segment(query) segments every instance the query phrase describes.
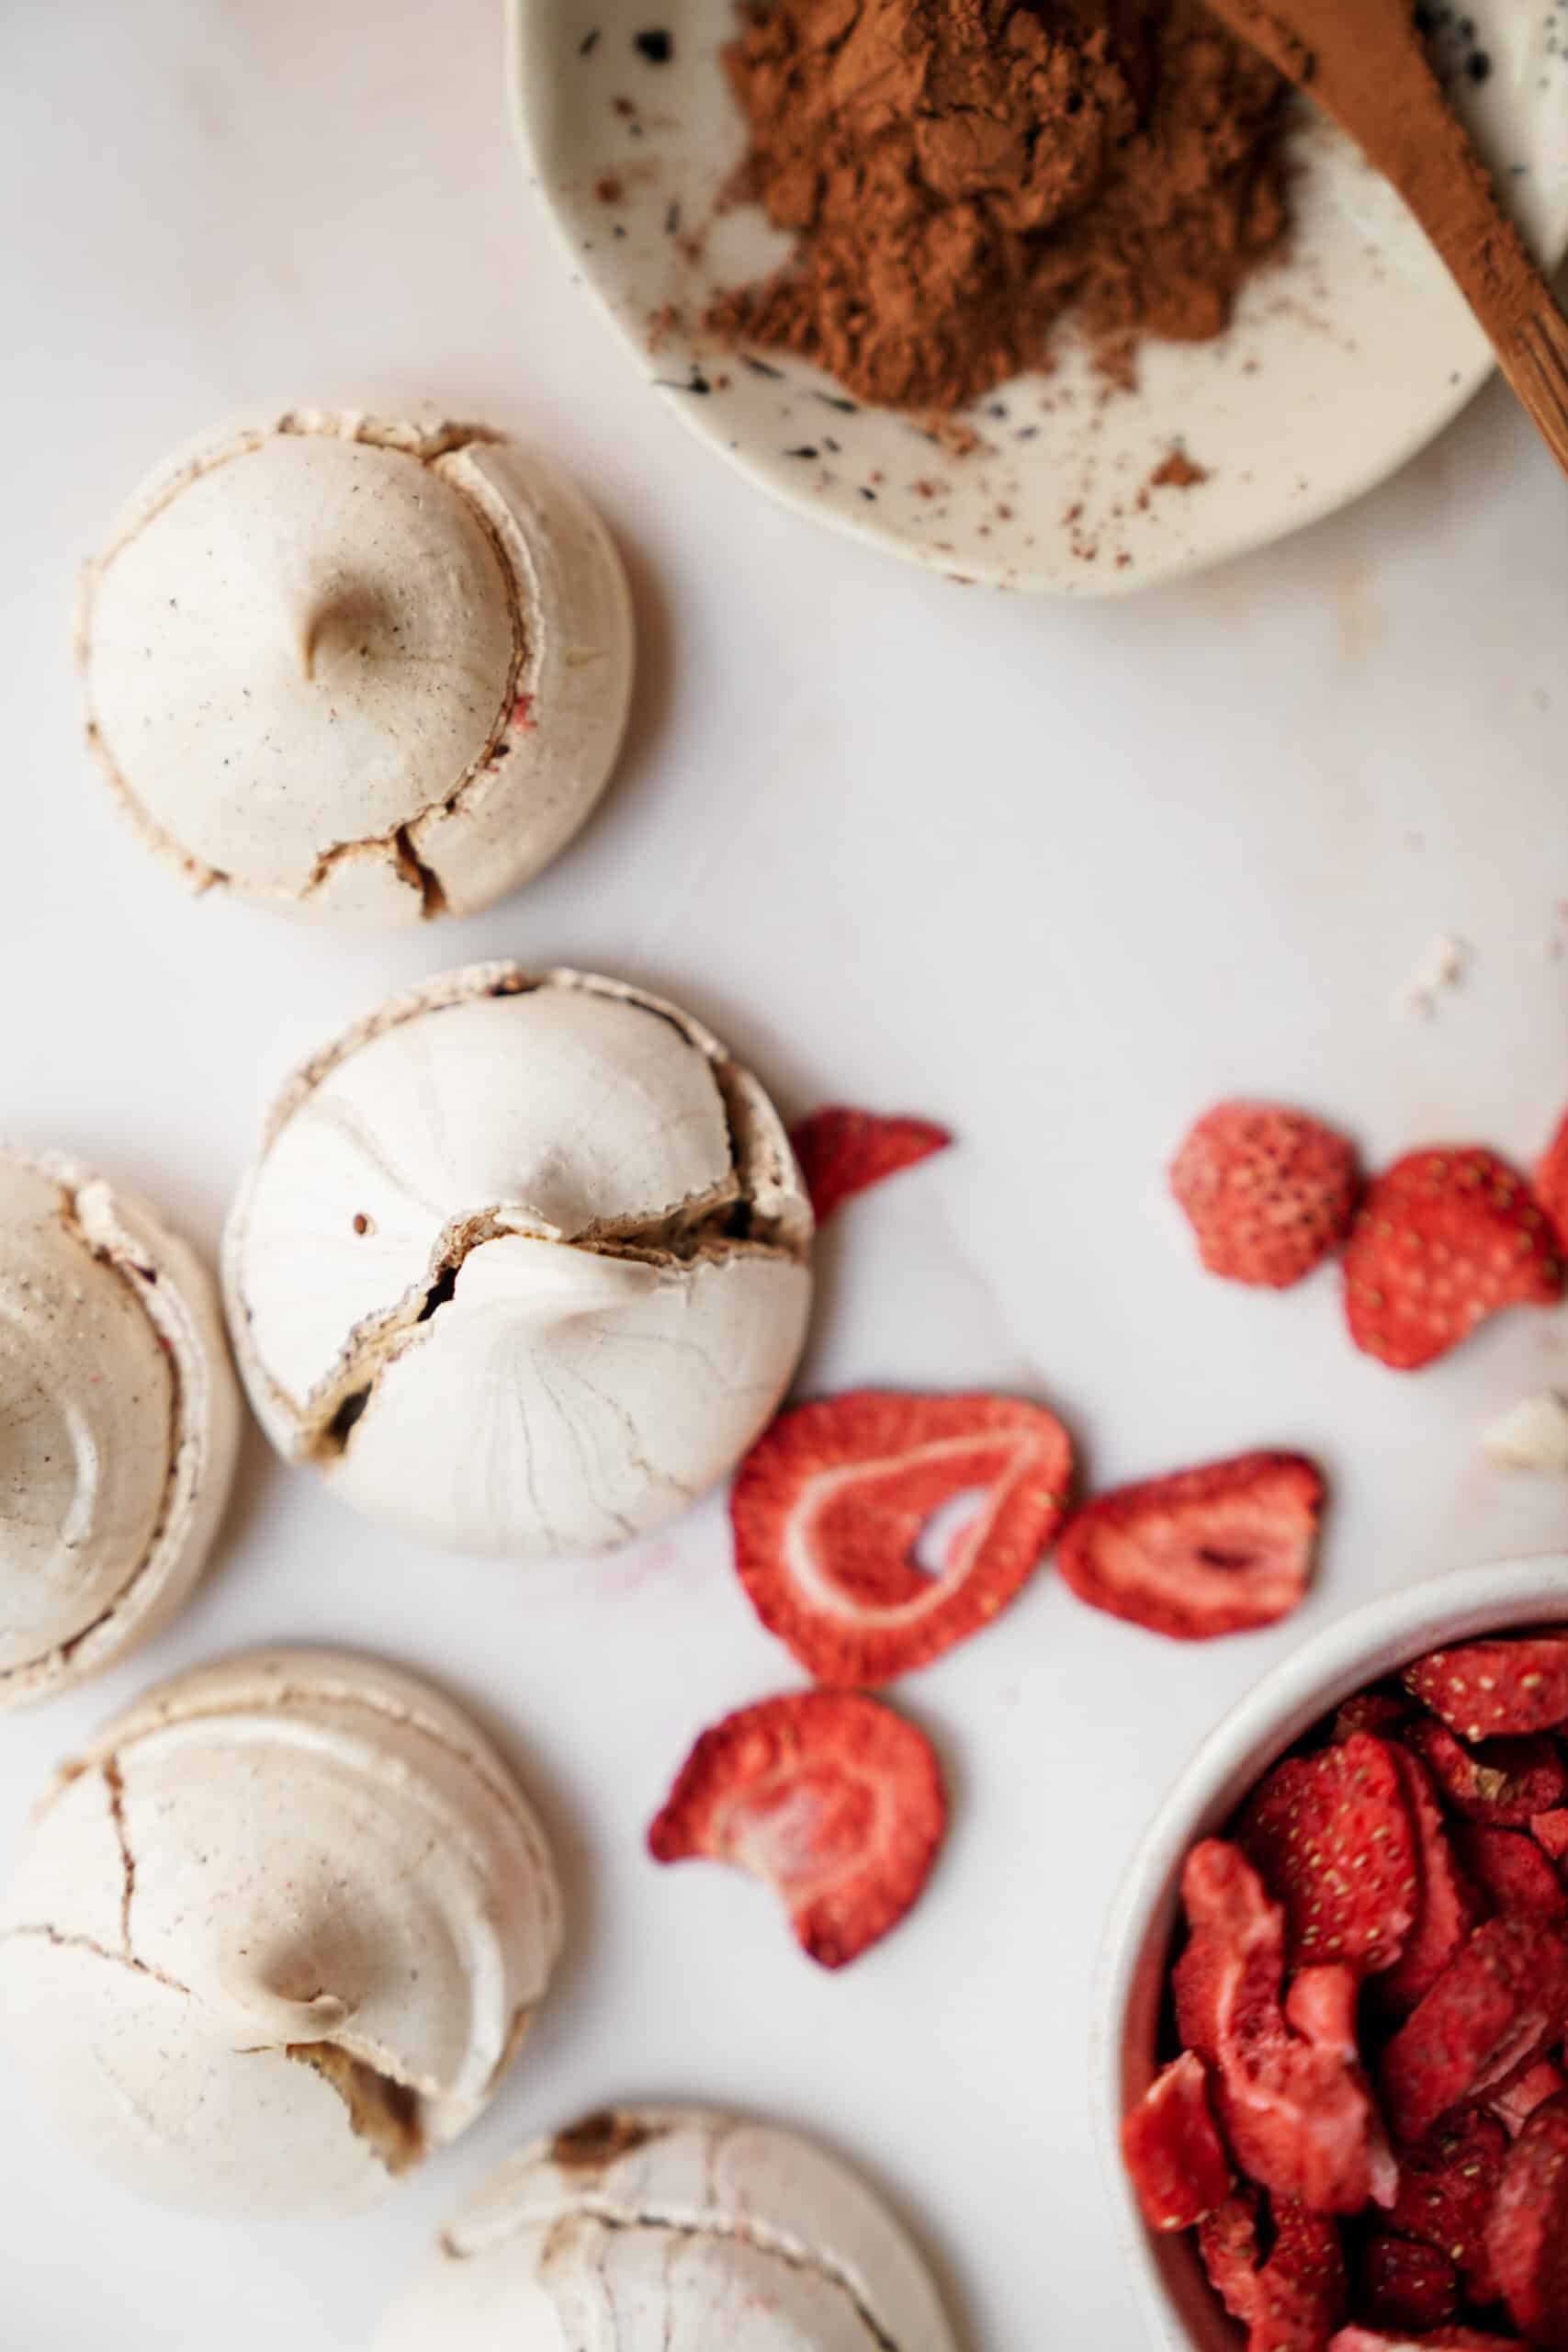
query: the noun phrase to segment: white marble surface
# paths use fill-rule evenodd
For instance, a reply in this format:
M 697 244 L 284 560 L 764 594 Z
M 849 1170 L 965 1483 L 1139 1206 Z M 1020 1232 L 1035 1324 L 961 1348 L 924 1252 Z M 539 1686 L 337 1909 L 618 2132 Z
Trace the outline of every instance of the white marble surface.
M 1007 603 L 903 571 L 775 512 L 695 448 L 633 378 L 524 198 L 508 143 L 492 0 L 70 2 L 10 9 L 0 26 L 0 284 L 8 483 L 0 636 L 6 717 L 0 1128 L 68 1148 L 156 1195 L 209 1246 L 271 1083 L 299 1052 L 389 985 L 481 953 L 588 961 L 679 995 L 754 1061 L 794 1111 L 829 1093 L 946 1116 L 964 1148 L 858 1205 L 828 1240 L 810 1383 L 1016 1384 L 1060 1405 L 1103 1481 L 1272 1440 L 1316 1448 L 1337 1488 L 1319 1592 L 1294 1627 L 1192 1654 L 1086 1612 L 1046 1574 L 1000 1625 L 901 1693 L 951 1760 L 958 1804 L 948 1859 L 908 1928 L 838 1981 L 798 1959 L 762 1893 L 725 1873 L 646 1863 L 639 1834 L 697 1726 L 794 1677 L 733 1589 L 718 1508 L 610 1566 L 522 1571 L 441 1559 L 362 1526 L 253 1442 L 220 1572 L 152 1654 L 51 1711 L 0 1724 L 0 1852 L 49 1762 L 150 1674 L 258 1638 L 359 1642 L 423 1664 L 473 1701 L 520 1753 L 560 1843 L 572 1903 L 571 1964 L 512 2085 L 484 2125 L 374 2216 L 330 2228 L 230 2229 L 128 2202 L 59 2149 L 0 2075 L 6 2342 L 29 2347 L 354 2347 L 458 2190 L 526 2132 L 617 2094 L 749 2103 L 863 2157 L 925 2231 L 974 2352 L 1139 2342 L 1102 2197 L 1084 2088 L 1086 2021 L 1101 1917 L 1141 1824 L 1202 1728 L 1303 1631 L 1368 1594 L 1446 1565 L 1562 1541 L 1568 1489 L 1484 1465 L 1477 1422 L 1568 1366 L 1568 1315 L 1516 1314 L 1436 1371 L 1404 1381 L 1349 1351 L 1331 1279 L 1274 1302 L 1202 1281 L 1161 1194 L 1161 1161 L 1188 1116 L 1221 1089 L 1297 1095 L 1349 1121 L 1372 1152 L 1472 1135 L 1529 1155 L 1568 1095 L 1562 632 L 1568 578 L 1564 485 L 1496 390 L 1389 490 L 1298 541 L 1180 589 L 1105 611 Z M 75 563 L 144 466 L 195 425 L 254 397 L 352 396 L 367 387 L 430 394 L 536 433 L 575 466 L 622 535 L 636 572 L 646 651 L 635 733 L 618 786 L 577 849 L 520 900 L 433 933 L 368 944 L 178 896 L 112 819 L 80 751 L 63 628 Z M 1436 931 L 1471 942 L 1472 978 L 1424 1026 L 1393 1006 Z

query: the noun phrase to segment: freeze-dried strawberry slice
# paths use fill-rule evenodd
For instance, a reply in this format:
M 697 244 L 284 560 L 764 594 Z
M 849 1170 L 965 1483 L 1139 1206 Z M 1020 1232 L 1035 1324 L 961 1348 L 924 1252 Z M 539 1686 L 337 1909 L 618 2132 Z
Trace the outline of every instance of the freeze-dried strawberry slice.
M 1416 1696 L 1463 1739 L 1472 1742 L 1493 1736 L 1544 1733 L 1568 1722 L 1568 1636 L 1548 1635 L 1509 1640 L 1483 1641 L 1429 1654 L 1404 1670 L 1404 1682 Z
M 1231 2166 L 1214 2120 L 1202 2062 L 1190 2051 L 1164 2068 L 1122 2122 L 1122 2142 L 1126 2165 L 1147 2224 L 1158 2233 L 1185 2229 L 1196 2223 L 1224 2201 L 1232 2185 Z
M 1568 1113 L 1564 1114 L 1548 1148 L 1533 1172 L 1537 1195 L 1563 1248 L 1568 1250 Z
M 1418 1913 L 1419 1889 L 1415 1834 L 1394 1751 L 1369 1734 L 1354 1734 L 1343 1743 L 1281 1761 L 1261 1782 L 1242 1815 L 1235 1839 L 1286 1912 L 1288 1964 L 1292 1967 L 1339 1961 L 1371 1973 L 1397 1962 Z
M 1498 2120 L 1510 2140 L 1517 2137 L 1537 2107 L 1568 2089 L 1568 2076 L 1553 2060 L 1544 2057 L 1517 2076 L 1487 2100 L 1488 2112 Z
M 1452 2315 L 1458 2300 L 1458 2279 L 1453 2262 L 1435 2246 L 1387 2235 L 1375 2235 L 1368 2241 L 1363 2256 L 1363 2288 L 1369 2318 L 1381 2326 L 1425 2330 L 1438 2325 Z
M 1568 1808 L 1555 1807 L 1530 1816 L 1529 1826 L 1531 1833 L 1545 1853 L 1554 1864 L 1561 1863 L 1568 1854 Z
M 1170 1187 L 1194 1230 L 1202 1263 L 1209 1272 L 1247 1283 L 1283 1288 L 1298 1282 L 1339 1244 L 1348 1227 L 1359 1181 L 1355 1154 L 1347 1139 L 1300 1111 L 1248 1101 L 1226 1101 L 1212 1108 L 1190 1129 L 1170 1167 Z
M 1447 1804 L 1470 1820 L 1498 1828 L 1526 1825 L 1535 1815 L 1558 1805 L 1568 1792 L 1568 1768 L 1551 1740 L 1540 1736 L 1492 1739 L 1472 1747 L 1462 1744 L 1444 1724 L 1423 1718 L 1408 1725 L 1404 1735 L 1432 1773 Z
M 1483 2303 L 1495 2298 L 1485 2250 L 1486 2227 L 1508 2143 L 1503 2125 L 1491 2113 L 1464 2109 L 1445 2118 L 1401 2157 L 1398 2193 L 1388 2221 L 1392 2231 L 1442 2252 L 1464 2276 L 1473 2300 Z
M 1071 1442 L 1053 1414 L 1018 1398 L 984 1395 L 931 1396 L 865 1390 L 817 1400 L 782 1414 L 740 1464 L 730 1503 L 739 1577 L 761 1621 L 818 1680 L 874 1686 L 928 1664 L 999 1614 L 1032 1574 L 1063 1516 L 1072 1473 Z M 945 1507 L 973 1499 L 973 1507 L 948 1536 L 940 1567 L 927 1575 L 915 1555 L 924 1528 Z
M 1470 1877 L 1490 1908 L 1496 1912 L 1525 1912 L 1559 1919 L 1568 1914 L 1568 1896 L 1551 1863 L 1528 1831 L 1493 1827 L 1476 1824 L 1458 1824 L 1453 1831 L 1457 1849 Z
M 1420 2140 L 1451 2107 L 1483 2096 L 1532 2062 L 1562 2030 L 1568 2005 L 1568 1934 L 1554 1922 L 1524 1916 L 1504 1916 L 1482 1924 L 1390 2041 L 1383 2054 L 1380 2079 L 1389 2120 L 1397 2137 L 1405 2141 Z
M 1409 1702 L 1404 1696 L 1387 1691 L 1369 1690 L 1354 1694 L 1340 1704 L 1336 1713 L 1332 1736 L 1337 1741 L 1343 1741 L 1360 1731 L 1382 1736 L 1393 1735 L 1412 1713 Z
M 1498 2286 L 1512 2317 L 1532 2345 L 1568 2346 L 1568 2094 L 1542 2103 L 1529 2120 L 1505 2162 L 1488 2227 L 1488 2246 Z
M 1179 2034 L 1210 2069 L 1211 2090 L 1224 2135 L 1241 2170 L 1279 2197 L 1298 2197 L 1315 2211 L 1355 2213 L 1372 2198 L 1393 2201 L 1393 2168 L 1358 2058 L 1354 2036 L 1357 1977 L 1347 1966 L 1315 1967 L 1299 1973 L 1281 2008 L 1285 1918 L 1238 1848 L 1212 1838 L 1194 1848 L 1184 1868 L 1181 1890 L 1191 1935 L 1171 1975 Z
M 1247 2352 L 1323 2352 L 1345 2309 L 1347 2280 L 1337 2228 L 1330 2220 L 1289 2199 L 1271 2199 L 1272 2246 L 1263 2260 L 1259 2242 L 1259 2201 L 1255 2190 L 1239 2190 L 1200 2224 L 1200 2250 L 1210 2282 L 1229 2313 L 1248 2328 Z
M 1552 1227 L 1524 1180 L 1495 1154 L 1482 1147 L 1433 1147 L 1404 1156 L 1370 1185 L 1352 1228 L 1344 1261 L 1347 1316 L 1355 1345 L 1395 1369 L 1416 1369 L 1454 1347 L 1488 1316 L 1512 1304 L 1555 1304 L 1562 1293 L 1562 1272 Z
M 824 1222 L 843 1201 L 950 1147 L 953 1137 L 947 1129 L 921 1118 L 886 1116 L 843 1105 L 827 1105 L 807 1115 L 791 1130 L 790 1138 L 818 1224 Z
M 1393 1750 L 1416 1833 L 1420 1888 L 1416 1919 L 1396 1966 L 1378 1978 L 1378 1995 L 1382 2005 L 1401 2014 L 1415 2007 L 1448 1967 L 1481 1917 L 1478 1902 L 1458 1862 L 1430 1776 L 1419 1759 L 1403 1747 Z
M 854 1691 L 810 1690 L 769 1699 L 731 1714 L 701 1735 L 649 1835 L 649 1850 L 660 1863 L 701 1857 L 732 1864 L 772 1884 L 788 1908 L 796 1938 L 813 1960 L 830 1969 L 847 1964 L 897 1925 L 919 1897 L 946 1831 L 946 1800 L 937 1758 L 922 1734 L 882 1704 Z
M 1200 2222 L 1198 2234 L 1200 2254 L 1208 2279 L 1229 2314 L 1247 2324 L 1253 2319 L 1258 2301 L 1257 2274 L 1259 2267 L 1258 2220 L 1262 2203 L 1259 2191 L 1244 2182 L 1227 2199 Z
M 1077 1597 L 1109 1613 L 1176 1639 L 1201 1639 L 1250 1630 L 1274 1623 L 1300 1603 L 1310 1579 L 1325 1485 L 1316 1466 L 1303 1455 L 1258 1452 L 1117 1489 L 1091 1499 L 1070 1520 L 1057 1548 L 1057 1566 Z

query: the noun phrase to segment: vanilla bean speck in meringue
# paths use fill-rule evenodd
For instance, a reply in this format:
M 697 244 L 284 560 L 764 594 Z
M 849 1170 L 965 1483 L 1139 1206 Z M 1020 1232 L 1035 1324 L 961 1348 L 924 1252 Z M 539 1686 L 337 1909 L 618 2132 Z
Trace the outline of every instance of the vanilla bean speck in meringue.
M 187 1597 L 204 1567 L 231 1482 L 241 1414 L 211 1277 L 150 1207 L 59 1154 L 0 1152 L 0 1710 L 42 1700 L 103 1668 L 166 1622 Z
M 856 2175 L 795 2134 L 757 2122 L 695 2110 L 606 2111 L 526 2150 L 497 2172 L 465 2204 L 377 2339 L 378 2352 L 552 2352 L 591 2344 L 608 2352 L 953 2352 L 953 2339 L 924 2264 L 901 2228 Z
M 164 466 L 135 498 L 85 577 L 78 632 L 90 741 L 118 804 L 141 837 L 185 882 L 358 927 L 389 927 L 482 907 L 528 879 L 556 855 L 585 820 L 609 776 L 626 724 L 633 664 L 633 622 L 624 571 L 607 532 L 581 493 L 536 453 L 484 426 L 302 409 L 220 430 Z
M 245 2215 L 311 2217 L 357 2210 L 483 2111 L 517 2051 L 558 1957 L 561 1928 L 557 1879 L 542 1831 L 506 1764 L 461 1712 L 422 1682 L 379 1661 L 312 1651 L 273 1651 L 210 1664 L 144 1696 L 61 1770 L 40 1804 L 0 1912 L 0 2027 L 15 2062 L 75 2145 L 132 2186 L 166 2201 Z
M 671 1519 L 725 1476 L 774 1412 L 801 1351 L 809 1304 L 811 1215 L 780 1119 L 757 1084 L 701 1026 L 672 1007 L 612 979 L 490 963 L 446 974 L 397 999 L 323 1050 L 286 1088 L 231 1216 L 224 1246 L 224 1289 L 238 1360 L 256 1411 L 280 1452 L 314 1466 L 354 1506 L 443 1546 L 520 1557 L 588 1554 L 621 1544 Z

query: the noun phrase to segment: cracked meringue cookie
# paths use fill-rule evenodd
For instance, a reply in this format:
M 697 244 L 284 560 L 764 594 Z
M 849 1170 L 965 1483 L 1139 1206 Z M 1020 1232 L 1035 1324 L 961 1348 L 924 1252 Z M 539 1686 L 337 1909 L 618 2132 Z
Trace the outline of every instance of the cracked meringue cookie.
M 464 1714 L 437 1692 L 382 1662 L 309 1650 L 243 1656 L 201 1668 L 143 1697 L 60 1771 L 39 1808 L 0 1916 L 0 2027 L 17 2065 L 81 2152 L 150 2195 L 194 2208 L 254 2216 L 321 2217 L 364 2208 L 431 2150 L 455 2138 L 485 2108 L 515 2053 L 550 1975 L 561 1939 L 558 1884 L 543 1834 L 506 1765 Z
M 143 839 L 194 889 L 220 887 L 283 909 L 369 929 L 480 908 L 528 879 L 557 854 L 584 820 L 608 778 L 625 729 L 633 665 L 633 622 L 624 571 L 607 532 L 580 493 L 536 454 L 484 427 L 304 410 L 228 428 L 170 462 L 139 492 L 85 578 L 78 630 L 90 741 L 118 803 Z
M 528 2150 L 500 2169 L 461 2209 L 432 2259 L 378 2335 L 377 2352 L 560 2352 L 589 2344 L 612 2352 L 953 2352 L 953 2339 L 924 2264 L 905 2233 L 858 2177 L 793 2134 L 754 2122 L 696 2111 L 652 2109 L 603 2114 Z
M 61 1155 L 0 1152 L 0 1710 L 39 1701 L 102 1669 L 166 1622 L 183 1603 L 203 1569 L 231 1483 L 241 1414 L 212 1281 L 191 1251 L 149 1208 Z
M 675 1516 L 726 1475 L 773 1414 L 798 1360 L 809 1308 L 811 1216 L 781 1121 L 754 1080 L 698 1024 L 671 1006 L 610 979 L 489 963 L 447 973 L 397 999 L 323 1050 L 286 1088 L 231 1216 L 224 1242 L 224 1289 L 239 1363 L 257 1414 L 285 1456 L 311 1463 L 353 1506 L 443 1546 L 521 1558 L 595 1552 L 643 1534 Z

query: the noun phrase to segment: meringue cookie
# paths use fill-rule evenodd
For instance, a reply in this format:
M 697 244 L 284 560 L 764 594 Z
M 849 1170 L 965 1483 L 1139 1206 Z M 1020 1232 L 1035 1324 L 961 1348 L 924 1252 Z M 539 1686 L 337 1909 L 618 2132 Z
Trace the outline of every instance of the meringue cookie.
M 1518 1401 L 1485 1426 L 1481 1439 L 1484 1452 L 1493 1459 L 1506 1465 L 1568 1475 L 1568 1398 L 1554 1391 L 1543 1391 Z
M 199 1577 L 229 1492 L 237 1448 L 240 1408 L 211 1281 L 190 1250 L 147 1206 L 60 1155 L 0 1153 L 0 1709 L 37 1702 L 105 1668 L 173 1616 Z
M 653 2109 L 603 2115 L 525 2152 L 497 2172 L 461 2210 L 431 2262 L 378 2337 L 378 2352 L 564 2352 L 587 2344 L 609 2352 L 953 2352 L 953 2339 L 923 2263 L 900 2228 L 858 2177 L 796 2136 L 761 2124 L 699 2112 Z
M 532 977 L 500 962 L 452 971 L 394 1001 L 325 1049 L 287 1086 L 228 1223 L 224 1288 L 238 1361 L 256 1411 L 281 1453 L 314 1464 L 354 1506 L 444 1546 L 524 1557 L 598 1551 L 657 1528 L 724 1476 L 773 1412 L 797 1362 L 808 1314 L 810 1214 L 781 1121 L 755 1082 L 701 1026 L 672 1007 L 614 981 L 560 970 Z
M 465 1716 L 434 1690 L 382 1663 L 321 1652 L 276 1651 L 208 1666 L 144 1697 L 61 1771 L 42 1802 L 0 1914 L 0 2020 L 16 2061 L 82 2151 L 148 2194 L 195 2207 L 254 2215 L 329 2215 L 368 2205 L 427 2152 L 457 2136 L 488 2104 L 547 1984 L 561 1938 L 558 1885 L 542 1832 L 505 1764 Z
M 607 780 L 625 728 L 634 655 L 626 576 L 606 531 L 581 494 L 537 455 L 479 425 L 415 424 L 307 409 L 227 429 L 169 463 L 136 496 L 85 582 L 79 633 L 90 739 L 119 804 L 147 842 L 194 888 L 223 886 L 254 900 L 362 927 L 388 927 L 484 906 L 543 868 L 582 823 Z

